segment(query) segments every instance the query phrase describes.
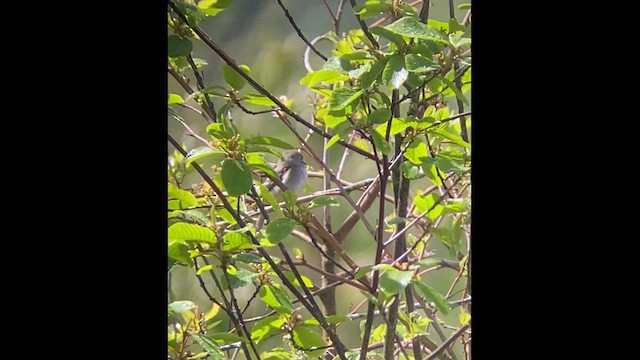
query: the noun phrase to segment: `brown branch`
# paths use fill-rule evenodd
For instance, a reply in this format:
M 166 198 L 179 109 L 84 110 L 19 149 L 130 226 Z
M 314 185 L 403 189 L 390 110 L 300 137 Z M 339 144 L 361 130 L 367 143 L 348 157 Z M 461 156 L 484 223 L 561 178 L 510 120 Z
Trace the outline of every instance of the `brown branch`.
M 459 329 L 448 339 L 444 342 L 433 352 L 424 360 L 432 360 L 436 357 L 440 355 L 443 351 L 451 345 L 460 335 L 464 333 L 470 325 L 468 324 Z
M 359 24 L 366 36 L 374 47 L 374 48 L 378 49 L 380 47 L 378 43 L 370 32 L 365 22 L 361 19 L 359 15 L 354 14 L 357 19 Z M 350 3 L 355 13 L 355 8 L 358 4 L 354 0 L 350 0 Z

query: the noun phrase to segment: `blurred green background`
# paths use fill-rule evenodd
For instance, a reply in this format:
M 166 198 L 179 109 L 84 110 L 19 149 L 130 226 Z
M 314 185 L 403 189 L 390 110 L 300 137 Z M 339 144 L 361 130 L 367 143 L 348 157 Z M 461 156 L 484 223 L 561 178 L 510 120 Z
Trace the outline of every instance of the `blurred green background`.
M 285 96 L 294 102 L 292 109 L 308 121 L 312 121 L 312 108 L 309 104 L 313 93 L 298 81 L 307 73 L 303 64 L 303 56 L 306 46 L 297 35 L 275 0 L 234 0 L 230 6 L 215 17 L 209 17 L 201 23 L 201 28 L 239 64 L 247 64 L 251 70 L 251 76 L 276 96 Z M 322 0 L 284 0 L 284 4 L 306 37 L 310 40 L 333 29 L 333 24 Z M 249 115 L 234 107 L 232 114 L 233 122 L 244 136 L 263 135 L 276 137 L 293 145 L 298 145 L 296 139 L 284 125 L 270 114 Z M 172 270 L 170 293 L 170 300 L 190 300 L 195 302 L 203 313 L 212 305 L 200 287 L 193 269 L 177 267 Z M 368 265 L 374 262 L 375 242 L 360 222 L 342 245 L 359 264 Z M 215 85 L 226 86 L 222 76 L 223 61 L 201 41 L 194 40 L 193 57 L 205 59 L 209 64 L 202 68 L 205 86 Z M 342 178 L 352 182 L 377 176 L 376 169 L 370 161 L 363 161 L 364 157 L 350 152 Z M 363 300 L 361 293 L 344 285 L 337 287 L 338 313 L 347 313 Z M 423 280 L 445 295 L 457 273 L 452 269 L 443 269 L 428 273 Z M 340 325 L 338 332 L 348 348 L 358 348 L 360 344 L 360 320 Z M 171 117 L 168 117 L 168 132 L 186 146 L 187 151 L 203 145 L 188 135 L 183 126 Z M 190 111 L 175 106 L 177 111 L 195 132 L 206 138 L 206 120 Z M 300 248 L 308 261 L 320 265 L 315 250 L 296 238 L 291 236 L 283 242 L 288 249 Z M 428 18 L 446 22 L 449 18 L 448 0 L 433 0 Z M 332 207 L 332 226 L 335 231 L 343 220 L 352 210 L 344 199 L 339 198 L 340 207 Z M 347 0 L 340 26 L 340 33 L 360 28 Z M 250 318 L 264 314 L 268 309 L 261 301 L 255 300 L 244 316 Z M 339 146 L 333 146 L 329 152 L 329 165 L 336 172 L 343 149 Z M 436 256 L 450 258 L 447 249 L 435 238 L 430 241 L 429 250 L 435 252 Z M 240 307 L 244 306 L 255 289 L 250 286 L 236 290 Z M 189 96 L 169 74 L 168 91 L 185 97 Z M 426 178 L 412 181 L 411 190 L 424 189 L 432 185 Z M 282 338 L 277 336 L 258 347 L 262 350 L 282 345 Z M 196 173 L 190 173 L 185 178 L 182 188 L 188 188 L 192 183 L 203 181 Z M 453 310 L 448 316 L 442 317 L 445 323 L 458 326 L 458 311 Z M 322 150 L 322 139 L 315 134 L 309 141 L 319 155 Z M 323 41 L 316 46 L 325 56 L 330 57 L 331 43 Z M 323 60 L 311 52 L 310 65 L 317 71 L 323 64 Z M 371 223 L 377 222 L 377 200 L 366 214 Z M 309 183 L 313 191 L 322 189 L 321 178 L 310 178 Z M 321 281 L 317 274 L 301 269 L 302 274 L 310 277 L 317 286 Z M 456 18 L 461 21 L 467 10 L 457 10 L 457 4 L 470 2 L 456 0 Z M 240 93 L 244 94 L 257 94 L 248 84 Z M 307 156 L 306 161 L 317 172 L 321 168 Z M 295 127 L 302 136 L 306 134 L 305 127 L 296 123 Z M 334 12 L 339 0 L 326 0 Z M 213 102 L 217 110 L 224 102 L 213 97 Z M 448 98 L 450 110 L 456 109 L 455 101 Z M 214 289 L 211 277 L 205 277 L 208 287 Z M 361 194 L 359 190 L 351 194 L 355 202 Z M 190 84 L 195 89 L 195 78 L 190 74 Z M 281 258 L 279 251 L 271 249 L 270 253 Z M 387 206 L 386 216 L 393 212 L 392 206 Z M 223 322 L 218 330 L 226 330 L 227 323 Z M 191 100 L 187 104 L 198 108 L 198 104 Z M 247 106 L 255 110 L 264 110 L 265 108 Z M 453 291 L 462 289 L 463 281 Z M 277 158 L 273 157 L 267 161 L 276 162 Z M 367 311 L 364 305 L 358 312 Z M 316 212 L 321 220 L 321 209 Z M 392 189 L 388 188 L 387 193 L 392 195 Z M 307 315 L 303 308 L 300 314 Z M 370 25 L 374 20 L 366 20 Z M 169 154 L 174 149 L 169 146 Z

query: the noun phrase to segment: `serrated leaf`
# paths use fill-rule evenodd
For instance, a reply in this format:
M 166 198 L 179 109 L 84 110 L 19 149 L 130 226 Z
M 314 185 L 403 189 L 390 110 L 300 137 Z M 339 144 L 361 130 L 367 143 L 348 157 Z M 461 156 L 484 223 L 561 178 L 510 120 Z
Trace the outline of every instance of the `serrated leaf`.
M 295 227 L 295 223 L 293 220 L 286 218 L 279 218 L 272 221 L 267 225 L 266 230 L 266 236 L 269 241 L 273 244 L 279 243 L 287 237 Z
M 265 285 L 261 287 L 259 293 L 259 297 L 263 302 L 269 306 L 278 313 L 284 315 L 289 315 L 293 312 L 293 308 L 291 302 L 288 297 L 285 291 L 280 288 L 276 283 L 272 285 Z
M 220 348 L 216 342 L 208 337 L 194 332 L 191 332 L 191 337 L 202 346 L 204 350 L 208 352 L 211 359 L 221 360 L 224 359 L 224 355 L 220 349 Z
M 406 16 L 383 28 L 389 31 L 396 34 L 409 37 L 427 40 L 431 40 L 447 44 L 447 40 L 442 38 L 444 37 L 430 26 L 421 22 L 412 16 Z
M 260 145 L 267 145 L 276 147 L 284 149 L 294 149 L 295 147 L 284 141 L 280 140 L 276 138 L 265 136 L 254 136 L 245 140 L 245 144 Z
M 381 135 L 376 131 L 371 131 L 371 135 L 373 142 L 375 145 L 378 151 L 385 155 L 389 155 L 391 151 L 391 148 L 389 144 L 382 135 Z
M 177 301 L 170 303 L 168 306 L 173 312 L 178 313 L 182 313 L 186 311 L 188 311 L 197 307 L 194 302 L 188 301 Z
M 307 208 L 309 210 L 316 208 L 327 206 L 339 206 L 339 203 L 334 197 L 326 195 L 322 195 L 317 197 L 313 200 L 311 202 Z
M 257 321 L 251 331 L 251 339 L 257 344 L 258 344 L 269 337 L 278 334 L 282 332 L 281 328 L 285 321 L 286 320 L 275 315 Z
M 235 90 L 240 90 L 246 85 L 247 81 L 243 76 L 232 67 L 226 64 L 223 67 L 223 73 L 225 81 Z M 247 65 L 240 65 L 239 68 L 248 74 L 251 71 Z
M 395 269 L 386 271 L 379 277 L 379 285 L 380 289 L 384 292 L 387 297 L 390 297 L 397 294 L 403 290 L 410 282 L 414 274 L 414 271 L 402 271 Z
M 419 281 L 414 281 L 413 283 L 416 287 L 418 291 L 426 300 L 434 303 L 437 310 L 441 312 L 445 315 L 449 314 L 450 307 L 444 296 L 440 293 L 431 287 Z
M 194 161 L 202 160 L 206 158 L 214 157 L 214 161 L 217 156 L 221 160 L 227 155 L 223 151 L 213 148 L 205 146 L 195 148 L 189 151 L 189 152 L 184 159 L 185 163 L 185 167 L 188 168 L 192 165 Z
M 190 54 L 193 47 L 192 42 L 188 39 L 180 37 L 176 35 L 169 35 L 167 41 L 168 51 L 167 53 L 169 57 L 177 57 L 186 56 Z
M 398 54 L 391 56 L 384 69 L 382 75 L 383 83 L 391 85 L 393 89 L 399 89 L 406 80 L 409 74 L 405 64 L 404 58 Z
M 184 103 L 184 101 L 180 95 L 169 93 L 168 98 L 168 105 L 176 104 L 180 104 Z
M 255 105 L 266 106 L 270 107 L 272 106 L 276 106 L 276 104 L 269 98 L 263 95 L 256 95 L 248 94 L 243 97 L 243 100 Z
M 378 80 L 384 69 L 385 68 L 389 58 L 385 56 L 385 58 L 379 60 L 371 65 L 370 69 L 366 72 L 361 75 L 360 79 L 361 85 L 363 89 L 368 89 L 372 87 L 376 80 Z
M 391 114 L 391 110 L 387 108 L 382 108 L 372 111 L 367 118 L 367 123 L 377 124 L 381 124 L 387 122 L 392 118 Z
M 251 170 L 247 165 L 234 159 L 226 159 L 223 163 L 221 173 L 221 178 L 227 192 L 231 196 L 236 196 L 248 193 L 251 189 L 252 183 Z
M 217 240 L 213 231 L 207 228 L 201 226 L 179 222 L 172 225 L 168 228 L 168 239 L 170 244 L 174 242 L 197 241 L 201 241 L 214 244 Z
M 348 88 L 344 87 L 335 90 L 332 94 L 330 100 L 330 106 L 331 110 L 339 110 L 349 105 L 358 99 L 365 91 L 361 89 L 357 90 L 353 88 Z
M 406 67 L 409 71 L 414 72 L 423 72 L 437 70 L 440 68 L 440 65 L 435 61 L 429 58 L 427 58 L 419 54 L 408 54 L 405 58 Z
M 314 357 L 320 357 L 325 352 L 324 348 L 326 345 L 322 339 L 321 335 L 313 329 L 306 326 L 299 326 L 294 328 L 292 332 L 292 339 L 296 345 L 300 348 L 304 349 L 305 354 L 307 358 Z M 315 351 L 318 348 L 323 348 Z

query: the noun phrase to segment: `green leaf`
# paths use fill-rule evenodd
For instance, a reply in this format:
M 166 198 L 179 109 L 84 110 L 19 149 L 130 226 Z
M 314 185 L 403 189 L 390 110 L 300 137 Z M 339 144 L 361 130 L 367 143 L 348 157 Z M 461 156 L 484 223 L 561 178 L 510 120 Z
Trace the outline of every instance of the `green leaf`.
M 437 70 L 441 67 L 436 61 L 425 57 L 419 54 L 409 54 L 405 56 L 405 61 L 407 69 L 412 72 L 423 72 Z
M 279 316 L 275 315 L 257 321 L 251 331 L 251 339 L 257 344 L 258 344 L 269 337 L 278 334 L 282 332 L 281 327 L 285 324 L 285 320 Z
M 167 41 L 168 49 L 167 53 L 169 57 L 177 57 L 186 56 L 190 54 L 193 47 L 192 42 L 188 39 L 180 37 L 176 35 L 169 35 Z
M 265 136 L 255 136 L 245 140 L 245 144 L 258 145 L 267 145 L 276 147 L 284 149 L 294 149 L 295 147 L 284 141 L 280 140 L 276 138 Z
M 391 10 L 391 5 L 388 3 L 383 3 L 380 1 L 374 0 L 366 1 L 364 5 L 359 5 L 354 8 L 355 14 L 359 15 L 360 19 L 365 19 L 373 17 L 377 17 Z
M 405 178 L 412 180 L 415 179 L 419 178 L 424 176 L 424 173 L 420 167 L 413 164 L 409 161 L 404 161 L 399 167 L 403 174 Z
M 347 118 L 343 110 L 336 111 L 332 111 L 331 112 L 329 108 L 325 108 L 320 110 L 316 113 L 316 117 L 323 120 L 325 124 L 330 128 L 334 128 L 347 120 Z
M 208 337 L 191 331 L 190 336 L 195 340 L 201 345 L 204 350 L 208 352 L 211 359 L 224 359 L 224 355 L 220 349 L 220 348 L 216 342 Z
M 269 285 L 269 284 L 261 287 L 259 293 L 259 298 L 274 310 L 278 313 L 284 315 L 289 315 L 293 312 L 293 308 L 291 302 L 288 297 L 285 291 L 280 288 L 279 285 L 275 284 Z
M 240 253 L 238 254 L 233 255 L 233 257 L 236 261 L 249 264 L 249 263 L 253 263 L 257 264 L 267 262 L 260 257 L 254 254 L 250 253 Z
M 180 95 L 169 93 L 168 98 L 168 105 L 176 104 L 180 104 L 184 103 L 184 101 Z
M 376 131 L 371 131 L 371 135 L 373 142 L 378 150 L 379 151 L 383 154 L 385 155 L 389 155 L 391 151 L 391 148 L 389 144 L 382 135 L 381 135 Z
M 306 326 L 298 326 L 292 330 L 293 335 L 292 339 L 297 346 L 305 350 L 305 354 L 307 358 L 316 357 L 320 357 L 325 352 L 324 348 L 326 345 L 322 339 L 321 335 L 313 329 Z M 318 348 L 323 348 L 315 351 Z M 315 350 L 313 351 L 306 351 L 308 350 Z
M 335 130 L 336 130 L 336 134 L 332 136 L 332 137 L 327 143 L 325 146 L 325 150 L 329 148 L 347 135 L 353 130 L 353 128 L 349 123 L 345 122 L 339 125 L 341 125 L 342 126 L 338 126 Z
M 407 128 L 411 126 L 410 122 L 405 121 L 405 119 L 399 118 L 393 118 L 391 124 L 390 136 L 391 135 L 395 135 L 400 133 L 406 129 Z M 376 128 L 376 131 L 381 135 L 385 135 L 388 124 L 388 122 Z
M 422 141 L 415 139 L 407 149 L 404 154 L 405 158 L 407 158 L 411 163 L 419 166 L 422 162 L 421 158 L 428 157 L 428 148 L 426 144 Z
M 399 35 L 389 30 L 384 27 L 378 26 L 376 26 L 369 29 L 371 33 L 382 37 L 389 40 L 395 44 L 398 48 L 402 47 L 405 42 L 403 38 Z
M 226 159 L 223 163 L 221 173 L 221 179 L 227 191 L 230 196 L 238 196 L 247 193 L 251 190 L 252 182 L 251 171 L 249 166 L 234 159 Z
M 277 216 L 279 217 L 283 217 L 284 216 L 282 210 L 281 210 L 277 200 L 273 194 L 261 183 L 257 184 L 260 190 L 260 194 L 263 199 L 270 205 L 272 206 L 275 211 Z M 273 174 L 275 175 L 273 176 L 277 178 L 277 175 Z M 273 169 L 270 170 L 273 171 Z
M 417 265 L 428 267 L 438 265 L 440 264 L 441 260 L 436 258 L 425 258 L 427 259 L 423 259 L 417 262 Z
M 435 159 L 426 157 L 422 159 L 422 163 L 429 165 L 435 165 L 441 170 L 445 172 L 456 172 L 461 173 L 470 170 L 461 165 L 462 160 L 456 160 L 446 157 L 438 155 Z
M 451 81 L 445 78 L 440 79 L 450 88 L 455 94 L 457 98 L 467 105 L 469 105 L 468 101 L 459 88 Z
M 331 110 L 339 110 L 343 108 L 357 100 L 364 92 L 364 90 L 357 90 L 353 88 L 348 88 L 344 87 L 335 90 L 332 95 L 330 99 L 330 106 Z
M 177 301 L 170 303 L 168 306 L 173 312 L 178 313 L 182 313 L 186 311 L 188 311 L 197 307 L 194 302 L 188 301 Z
M 215 161 L 219 157 L 221 161 L 227 154 L 218 149 L 213 148 L 205 146 L 201 147 L 195 148 L 191 150 L 187 154 L 184 159 L 186 168 L 190 167 L 194 161 L 203 160 L 203 159 L 213 157 Z
M 464 326 L 468 324 L 471 319 L 471 315 L 465 311 L 463 307 L 459 308 L 461 309 L 459 317 L 459 321 L 461 326 Z
M 390 297 L 397 294 L 405 289 L 410 282 L 414 274 L 414 271 L 402 271 L 395 269 L 393 271 L 387 270 L 381 276 L 380 274 L 379 283 L 380 289 L 384 292 L 386 296 Z
M 387 63 L 383 71 L 382 77 L 383 83 L 391 85 L 393 89 L 399 89 L 406 80 L 408 76 L 408 71 L 406 68 L 405 62 L 402 56 L 396 54 L 391 57 Z
M 423 197 L 419 192 L 414 199 L 414 204 L 419 213 L 422 213 L 430 209 L 432 209 L 425 215 L 430 219 L 434 219 L 441 215 L 445 207 L 442 204 L 434 205 L 438 199 L 436 199 L 436 195 L 433 192 Z
M 172 225 L 168 228 L 168 236 L 169 244 L 176 242 L 184 243 L 186 241 L 201 241 L 214 244 L 216 239 L 214 232 L 207 228 L 196 225 L 179 222 Z
M 213 271 L 213 265 L 209 264 L 199 268 L 197 272 L 196 271 L 196 275 L 200 275 L 205 272 L 208 271 Z
M 347 80 L 349 79 L 349 76 L 345 74 L 338 70 L 330 69 L 323 69 L 309 73 L 299 81 L 301 85 L 307 85 L 308 87 L 312 87 L 320 82 L 324 82 L 328 84 L 334 84 L 335 82 Z
M 463 10 L 467 9 L 471 9 L 471 3 L 463 3 L 458 5 L 458 9 Z
M 364 73 L 360 78 L 361 85 L 363 89 L 368 89 L 372 87 L 375 82 L 380 78 L 380 76 L 385 68 L 389 58 L 385 57 L 372 64 L 370 70 Z
M 273 244 L 279 243 L 287 237 L 295 227 L 295 223 L 293 220 L 286 218 L 279 218 L 272 221 L 267 225 L 266 230 L 266 236 L 269 241 Z
M 232 131 L 226 127 L 225 123 L 221 122 L 217 123 L 213 123 L 208 125 L 206 129 L 207 133 L 215 138 L 220 139 L 230 139 L 233 135 Z M 226 110 L 220 109 L 218 113 L 218 118 L 220 119 L 221 114 Z M 223 107 L 227 105 L 226 103 Z M 220 121 L 225 121 L 224 119 Z
M 468 149 L 470 149 L 470 144 L 463 140 L 462 138 L 455 134 L 450 133 L 445 130 L 436 128 L 433 128 L 428 131 L 441 136 L 451 141 L 456 144 L 464 147 Z
M 392 117 L 391 110 L 387 108 L 380 108 L 370 113 L 366 121 L 367 123 L 378 124 L 384 123 L 389 121 Z
M 227 282 L 227 275 L 232 289 L 236 289 L 252 284 L 254 279 L 255 279 L 260 275 L 249 270 L 241 268 L 235 268 L 235 274 L 229 274 L 221 277 L 221 286 L 223 290 L 227 290 L 229 288 L 229 284 Z
M 222 237 L 223 241 L 222 250 L 225 251 L 233 251 L 251 249 L 257 247 L 250 241 L 249 237 L 243 234 L 235 232 L 231 232 L 226 234 Z
M 208 335 L 211 338 L 224 345 L 226 344 L 230 344 L 240 342 L 248 343 L 248 340 L 235 334 L 224 332 L 220 332 L 216 333 L 212 333 Z
M 416 286 L 418 291 L 426 300 L 434 303 L 437 310 L 441 312 L 445 315 L 449 314 L 450 307 L 444 296 L 440 293 L 431 287 L 417 280 L 412 283 Z
M 307 208 L 309 210 L 326 206 L 339 206 L 339 203 L 334 197 L 326 195 L 321 195 L 312 200 L 312 201 Z
M 266 106 L 270 107 L 272 106 L 276 106 L 276 103 L 275 103 L 269 98 L 263 95 L 255 95 L 249 94 L 244 96 L 242 100 L 243 100 L 255 105 Z
M 361 278 L 369 272 L 372 271 L 373 266 L 369 265 L 370 266 L 365 266 L 358 268 L 358 269 L 354 275 L 354 279 L 357 280 Z
M 232 67 L 226 64 L 223 67 L 223 73 L 225 81 L 235 90 L 240 90 L 246 85 L 247 81 L 243 76 Z M 247 65 L 241 65 L 238 67 L 244 71 L 247 74 L 251 71 Z
M 301 286 L 298 280 L 293 272 L 289 271 L 283 271 L 283 273 L 288 280 L 295 285 L 300 287 Z M 313 284 L 311 280 L 307 277 L 303 275 L 301 275 L 302 280 L 306 288 L 313 288 Z
M 168 245 L 168 255 L 169 257 L 178 261 L 183 264 L 190 266 L 194 266 L 190 258 L 188 253 L 189 247 L 183 243 L 178 242 L 174 242 Z
M 443 36 L 431 27 L 421 22 L 414 17 L 408 16 L 409 17 L 404 17 L 385 27 L 384 28 L 389 31 L 396 34 L 408 37 L 441 42 L 446 44 L 447 40 L 443 38 Z
M 168 196 L 175 198 L 178 202 L 178 207 L 175 209 L 183 209 L 194 206 L 198 206 L 198 201 L 194 195 L 188 191 L 182 190 L 176 187 L 172 184 L 168 182 Z M 176 210 L 174 209 L 168 209 L 171 210 Z

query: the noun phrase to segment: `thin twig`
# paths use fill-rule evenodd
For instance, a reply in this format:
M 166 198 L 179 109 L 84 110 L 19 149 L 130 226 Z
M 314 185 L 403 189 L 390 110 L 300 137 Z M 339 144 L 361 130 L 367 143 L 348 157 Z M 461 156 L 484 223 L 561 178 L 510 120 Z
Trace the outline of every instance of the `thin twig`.
M 199 27 L 191 25 L 185 16 L 177 7 L 174 3 L 170 0 L 169 5 L 178 16 L 200 37 L 203 42 L 215 52 L 231 67 L 239 74 L 246 79 L 249 84 L 261 94 L 269 98 L 279 109 L 295 119 L 298 122 L 322 136 L 331 139 L 333 136 L 306 121 L 288 107 L 279 99 L 257 82 L 242 69 L 238 66 L 236 61 L 225 52 Z M 376 157 L 371 154 L 341 140 L 336 143 L 347 147 L 361 155 L 378 162 Z
M 291 16 L 288 10 L 283 4 L 281 0 L 277 0 L 278 3 L 284 12 L 291 25 L 292 25 L 298 35 L 304 42 L 310 48 L 321 58 L 325 61 L 329 60 L 325 56 L 316 49 L 306 38 Z
M 431 360 L 435 358 L 441 354 L 447 347 L 469 328 L 470 324 L 467 324 L 459 329 L 449 338 L 445 341 L 433 352 L 424 360 Z

